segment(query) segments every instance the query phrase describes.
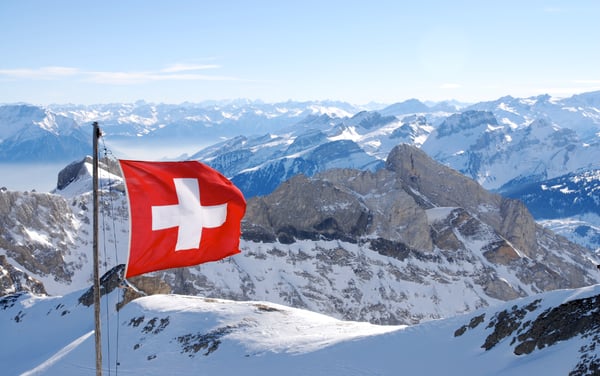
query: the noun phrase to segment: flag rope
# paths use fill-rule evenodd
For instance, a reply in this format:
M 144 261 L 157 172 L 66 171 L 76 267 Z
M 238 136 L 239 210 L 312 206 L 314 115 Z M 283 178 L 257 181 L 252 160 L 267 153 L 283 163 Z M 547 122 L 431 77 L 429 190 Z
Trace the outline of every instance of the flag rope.
M 118 248 L 116 232 L 115 207 L 115 199 L 114 195 L 119 193 L 113 189 L 114 182 L 109 170 L 109 174 L 103 187 L 100 183 L 100 191 L 101 193 L 108 189 L 108 193 L 104 197 L 109 198 L 106 200 L 102 200 L 102 210 L 100 211 L 102 215 L 103 239 L 104 263 L 107 272 L 110 268 L 110 258 L 107 249 L 107 239 L 105 219 L 107 215 L 112 223 L 112 229 L 115 267 L 119 265 Z M 111 355 L 111 339 L 110 308 L 108 302 L 108 294 L 106 294 L 106 304 L 107 330 L 109 334 L 107 339 L 108 361 L 108 374 L 111 375 L 112 364 Z M 114 365 L 115 373 L 118 376 L 119 358 L 119 340 L 120 332 L 119 328 L 120 316 L 120 311 L 118 308 L 116 311 L 117 318 L 116 333 L 116 344 Z M 112 152 L 107 148 L 103 134 L 100 138 L 102 145 L 103 158 L 105 162 L 105 166 L 110 170 L 110 159 L 116 160 Z
M 112 226 L 113 242 L 115 254 L 115 266 L 119 264 L 119 254 L 117 244 L 117 229 L 115 219 L 115 203 L 114 194 L 119 192 L 117 191 L 113 191 L 113 184 L 110 173 L 107 180 L 108 190 L 108 195 L 110 204 L 109 209 L 109 216 L 112 220 Z M 115 367 L 115 375 L 119 375 L 119 335 L 120 331 L 119 329 L 120 315 L 119 317 L 120 310 L 117 308 L 117 321 L 116 336 Z M 112 159 L 116 162 L 117 160 L 113 153 L 106 147 L 106 143 L 104 141 L 104 137 L 102 137 L 102 147 L 107 166 L 111 166 L 109 161 Z M 123 218 L 121 218 L 121 224 L 123 224 Z M 103 238 L 106 245 L 106 237 Z M 109 360 L 109 366 L 110 364 L 110 358 Z

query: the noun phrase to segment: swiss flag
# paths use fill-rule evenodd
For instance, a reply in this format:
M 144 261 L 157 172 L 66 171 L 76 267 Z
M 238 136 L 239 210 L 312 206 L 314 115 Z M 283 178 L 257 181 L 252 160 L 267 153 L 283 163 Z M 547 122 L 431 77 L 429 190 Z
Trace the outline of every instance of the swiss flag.
M 169 162 L 154 162 L 119 160 L 125 180 L 129 202 L 130 214 L 130 245 L 129 256 L 125 278 L 153 271 L 195 265 L 206 262 L 215 261 L 239 253 L 239 245 L 241 221 L 245 213 L 246 203 L 242 193 L 226 178 L 215 170 L 197 161 Z

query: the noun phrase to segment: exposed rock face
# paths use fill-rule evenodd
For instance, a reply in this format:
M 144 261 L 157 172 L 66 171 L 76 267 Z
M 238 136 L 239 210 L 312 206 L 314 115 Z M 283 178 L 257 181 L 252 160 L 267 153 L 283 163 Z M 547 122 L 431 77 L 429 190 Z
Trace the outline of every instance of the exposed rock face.
M 0 296 L 7 295 L 19 292 L 28 291 L 37 294 L 46 294 L 44 286 L 41 282 L 31 277 L 26 273 L 17 269 L 7 261 L 6 256 L 0 255 Z
M 84 167 L 85 163 L 89 164 L 93 163 L 92 157 L 88 156 L 80 161 L 73 162 L 61 170 L 58 175 L 57 184 L 57 189 L 62 190 L 79 177 L 83 176 L 85 174 Z
M 363 237 L 375 236 L 394 241 L 403 241 L 410 247 L 417 249 L 432 250 L 432 244 L 427 226 L 427 219 L 424 211 L 420 209 L 412 197 L 398 187 L 390 177 L 389 171 L 381 170 L 376 173 L 337 169 L 326 172 L 311 180 L 303 176 L 298 176 L 283 184 L 269 196 L 249 200 L 245 224 L 252 232 L 257 232 L 259 227 L 263 230 L 262 237 L 275 236 L 278 240 L 288 244 L 295 239 L 339 239 L 355 243 Z
M 86 167 L 86 165 L 91 166 L 93 162 L 92 157 L 88 156 L 79 161 L 75 161 L 68 165 L 59 172 L 57 180 L 57 190 L 63 190 L 71 183 L 78 179 L 89 177 L 91 173 Z M 119 176 L 122 174 L 117 160 L 104 158 L 99 161 L 99 169 L 113 174 Z
M 92 269 L 92 219 L 91 193 L 86 187 L 88 183 L 91 189 L 91 179 L 84 159 L 67 167 L 61 174 L 65 182 L 76 182 L 81 187 L 72 191 L 68 198 L 61 195 L 48 193 L 0 191 L 0 255 L 5 256 L 7 262 L 43 283 L 47 292 L 53 295 L 66 293 L 87 287 L 91 283 Z M 111 255 L 106 255 L 104 260 L 109 268 L 112 261 L 118 259 L 114 248 L 120 248 L 122 261 L 127 252 L 126 233 L 128 210 L 123 190 L 112 189 L 101 193 L 100 208 L 102 222 L 99 232 L 101 242 L 106 238 L 106 250 L 112 250 Z M 113 163 L 108 164 L 102 163 L 100 168 L 107 169 L 116 167 Z M 16 291 L 30 291 L 25 288 Z
M 0 191 L 0 249 L 4 250 L 5 255 L 14 260 L 29 272 L 41 276 L 52 274 L 57 281 L 70 282 L 73 272 L 71 267 L 65 263 L 64 257 L 69 248 L 73 246 L 72 229 L 78 227 L 76 219 L 66 200 L 61 197 L 45 193 Z
M 269 227 L 279 240 L 285 243 L 292 241 L 296 238 L 303 239 L 317 239 L 321 236 L 328 238 L 344 239 L 352 241 L 365 234 L 367 226 L 370 220 L 368 211 L 354 195 L 341 190 L 329 182 L 310 180 L 302 175 L 298 175 L 283 184 L 272 195 L 252 201 L 248 206 L 246 218 L 253 218 L 249 221 L 254 226 Z M 283 201 L 286 205 L 279 205 Z
M 366 233 L 369 237 L 378 237 L 393 241 L 399 241 L 414 249 L 426 251 L 431 251 L 433 247 L 428 227 L 426 214 L 411 195 L 402 189 L 401 182 L 388 170 L 382 169 L 374 173 L 352 170 L 329 170 L 317 176 L 319 178 L 337 185 L 359 198 L 370 211 L 371 220 Z
M 130 283 L 125 282 L 123 277 L 125 269 L 125 264 L 120 264 L 108 271 L 100 277 L 100 295 L 103 296 L 109 294 L 117 288 L 121 288 L 124 292 L 123 299 L 118 303 L 116 308 L 119 309 L 131 301 L 142 296 L 157 294 L 164 294 L 171 293 L 171 288 L 162 280 L 154 276 L 138 276 L 130 278 Z M 93 287 L 89 287 L 79 299 L 79 303 L 88 306 L 93 305 Z M 131 284 L 136 286 L 134 288 Z
M 550 233 L 537 224 L 522 202 L 491 193 L 485 190 L 474 181 L 457 172 L 434 161 L 422 151 L 408 145 L 400 145 L 392 150 L 386 163 L 386 168 L 393 170 L 407 187 L 407 191 L 418 192 L 428 200 L 421 200 L 422 206 L 456 206 L 461 207 L 490 226 L 521 255 L 532 261 L 543 261 L 543 272 L 533 274 L 546 273 L 550 276 L 558 270 L 566 270 L 562 277 L 555 281 L 539 282 L 543 290 L 547 290 L 549 286 L 557 283 L 564 286 L 576 283 L 571 287 L 582 286 L 590 283 L 590 279 L 570 268 L 564 268 L 566 264 L 547 249 L 563 250 L 583 265 L 586 265 L 585 256 L 588 252 L 583 248 L 572 244 L 568 245 L 565 239 Z M 535 280 L 530 271 L 523 270 L 522 277 L 528 280 Z

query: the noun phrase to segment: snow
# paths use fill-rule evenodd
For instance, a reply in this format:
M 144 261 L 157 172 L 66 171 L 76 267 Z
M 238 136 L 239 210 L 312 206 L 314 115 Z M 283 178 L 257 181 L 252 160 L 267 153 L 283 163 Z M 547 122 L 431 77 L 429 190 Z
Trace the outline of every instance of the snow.
M 440 221 L 441 221 L 447 218 L 453 210 L 458 209 L 455 207 L 438 207 L 430 209 L 429 209 L 425 211 L 427 216 L 428 222 L 430 224 Z
M 141 299 L 137 302 L 145 310 L 160 312 L 166 314 L 177 314 L 178 310 L 188 313 L 210 313 L 218 310 L 220 317 L 220 324 L 234 326 L 241 322 L 251 323 L 243 331 L 233 333 L 230 337 L 247 343 L 248 350 L 256 353 L 261 352 L 289 353 L 294 354 L 311 352 L 341 342 L 368 336 L 386 333 L 402 329 L 407 326 L 379 326 L 361 322 L 342 321 L 320 314 L 308 311 L 293 309 L 282 305 L 266 302 L 257 301 L 253 302 L 236 302 L 219 299 L 206 299 L 197 297 L 169 295 Z M 264 311 L 272 314 L 264 314 L 259 324 L 250 318 L 257 309 Z
M 103 373 L 158 375 L 183 375 L 202 370 L 202 374 L 235 375 L 322 375 L 335 376 L 358 375 L 397 375 L 400 369 L 402 374 L 437 375 L 503 375 L 528 376 L 532 374 L 565 375 L 572 370 L 580 356 L 579 349 L 589 343 L 589 339 L 574 337 L 520 356 L 514 354 L 510 336 L 487 351 L 481 347 L 492 330 L 486 323 L 499 311 L 517 305 L 523 306 L 540 298 L 539 308 L 529 311 L 522 321 L 534 320 L 540 313 L 574 299 L 582 299 L 600 294 L 600 285 L 573 290 L 560 290 L 507 303 L 494 309 L 486 308 L 469 314 L 412 326 L 381 326 L 364 323 L 337 320 L 323 315 L 262 301 L 235 302 L 230 300 L 174 295 L 155 295 L 138 299 L 130 303 L 117 313 L 112 309 L 101 309 L 103 320 Z M 0 329 L 5 337 L 14 339 L 0 342 L 0 361 L 6 374 L 35 375 L 94 375 L 94 370 L 93 309 L 77 304 L 78 293 L 62 297 L 35 297 L 26 295 L 19 298 L 13 306 L 0 311 Z M 456 330 L 482 314 L 485 322 L 456 337 Z M 110 306 L 120 297 L 114 292 L 101 302 Z M 20 315 L 20 322 L 15 322 L 14 315 Z M 196 340 L 187 347 L 186 340 Z
M 327 115 L 333 117 L 343 118 L 352 116 L 352 114 L 346 111 L 336 107 L 330 106 L 312 105 L 307 108 L 314 114 Z
M 516 114 L 518 114 L 518 112 L 516 110 L 505 103 L 500 103 L 498 106 L 498 107 L 500 110 Z
M 52 114 L 47 114 L 47 116 L 43 119 L 41 121 L 35 122 L 33 123 L 39 126 L 41 128 L 52 133 L 57 134 L 56 124 L 56 120 Z
M 30 229 L 25 228 L 24 230 L 30 241 L 44 245 L 48 246 L 52 245 L 48 239 L 47 235 L 40 233 Z
M 492 132 L 500 130 L 502 130 L 504 127 L 500 125 L 501 126 L 494 126 L 490 124 L 488 124 L 487 127 L 486 132 Z
M 599 254 L 600 254 L 600 245 L 599 241 L 600 237 L 600 215 L 593 213 L 588 213 L 572 217 L 568 217 L 557 219 L 549 219 L 537 221 L 538 223 L 544 227 L 549 229 L 554 232 L 567 238 L 571 241 L 582 245 Z
M 42 374 L 50 368 L 62 358 L 80 345 L 91 336 L 94 335 L 94 331 L 89 331 L 91 332 L 86 333 L 69 344 L 60 350 L 55 354 L 41 364 L 34 368 L 28 371 L 22 373 L 21 376 L 30 376 Z
M 443 137 L 439 137 L 439 129 L 433 132 L 423 145 L 423 149 L 438 161 L 447 165 L 469 176 L 480 183 L 487 189 L 501 189 L 503 185 L 517 179 L 522 180 L 528 177 L 535 178 L 552 178 L 583 168 L 588 168 L 596 162 L 600 146 L 591 135 L 598 132 L 598 119 L 587 118 L 583 112 L 589 110 L 589 105 L 584 106 L 575 113 L 564 110 L 560 105 L 549 103 L 545 97 L 520 100 L 505 98 L 488 104 L 482 103 L 473 106 L 469 109 L 492 112 L 499 124 L 483 124 L 475 128 L 454 129 L 449 133 L 444 129 Z M 583 144 L 591 145 L 586 148 Z
M 428 134 L 425 134 L 415 137 L 414 142 L 415 145 L 419 147 L 425 142 L 428 136 L 431 131 L 431 129 L 430 129 Z M 431 128 L 430 126 L 429 128 Z
M 86 173 L 80 176 L 74 181 L 61 190 L 56 190 L 56 193 L 66 198 L 72 198 L 87 193 L 91 192 L 92 186 L 93 167 L 91 163 L 85 162 L 84 166 Z M 106 169 L 98 168 L 98 183 L 100 188 L 116 185 L 122 182 L 122 178 L 105 170 Z
M 356 142 L 361 141 L 362 137 L 357 131 L 355 127 L 352 126 L 345 128 L 339 135 L 330 137 L 329 138 L 330 141 L 345 140 L 350 140 Z
M 561 188 L 560 191 L 561 193 L 566 194 L 577 192 L 575 190 L 571 190 L 566 187 L 565 188 Z
M 499 121 L 499 123 L 503 124 L 508 125 L 510 129 L 517 129 L 519 125 L 509 119 L 509 118 L 504 117 L 506 118 L 501 118 Z
M 152 129 L 151 127 L 155 125 L 158 121 L 156 112 L 154 112 L 152 117 L 148 118 L 142 116 L 131 114 L 126 116 L 122 116 L 118 118 L 118 122 L 124 124 L 133 123 L 137 124 L 141 124 L 143 126 L 148 128 L 143 131 L 144 134 L 150 133 Z

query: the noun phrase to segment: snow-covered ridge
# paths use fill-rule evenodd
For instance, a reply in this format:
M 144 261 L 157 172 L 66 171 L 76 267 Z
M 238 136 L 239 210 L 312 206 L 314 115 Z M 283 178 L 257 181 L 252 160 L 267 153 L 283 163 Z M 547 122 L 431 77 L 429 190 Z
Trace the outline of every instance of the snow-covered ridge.
M 376 372 L 380 375 L 397 375 L 399 365 L 407 374 L 505 375 L 529 375 L 543 370 L 546 375 L 589 374 L 598 367 L 597 352 L 599 329 L 594 323 L 600 291 L 599 286 L 552 292 L 477 311 L 468 315 L 411 326 L 384 326 L 336 320 L 323 315 L 262 301 L 237 302 L 228 300 L 176 295 L 155 295 L 138 299 L 128 304 L 118 314 L 113 308 L 122 298 L 122 290 L 116 290 L 101 301 L 108 307 L 102 309 L 104 349 L 103 354 L 104 373 L 143 373 L 147 375 L 186 374 L 198 369 L 216 374 L 275 375 L 284 373 L 290 375 L 322 374 L 346 376 Z M 7 340 L 0 342 L 0 359 L 7 374 L 75 375 L 94 374 L 94 348 L 92 308 L 80 304 L 81 291 L 62 297 L 43 297 L 27 294 L 0 298 L 0 329 Z

